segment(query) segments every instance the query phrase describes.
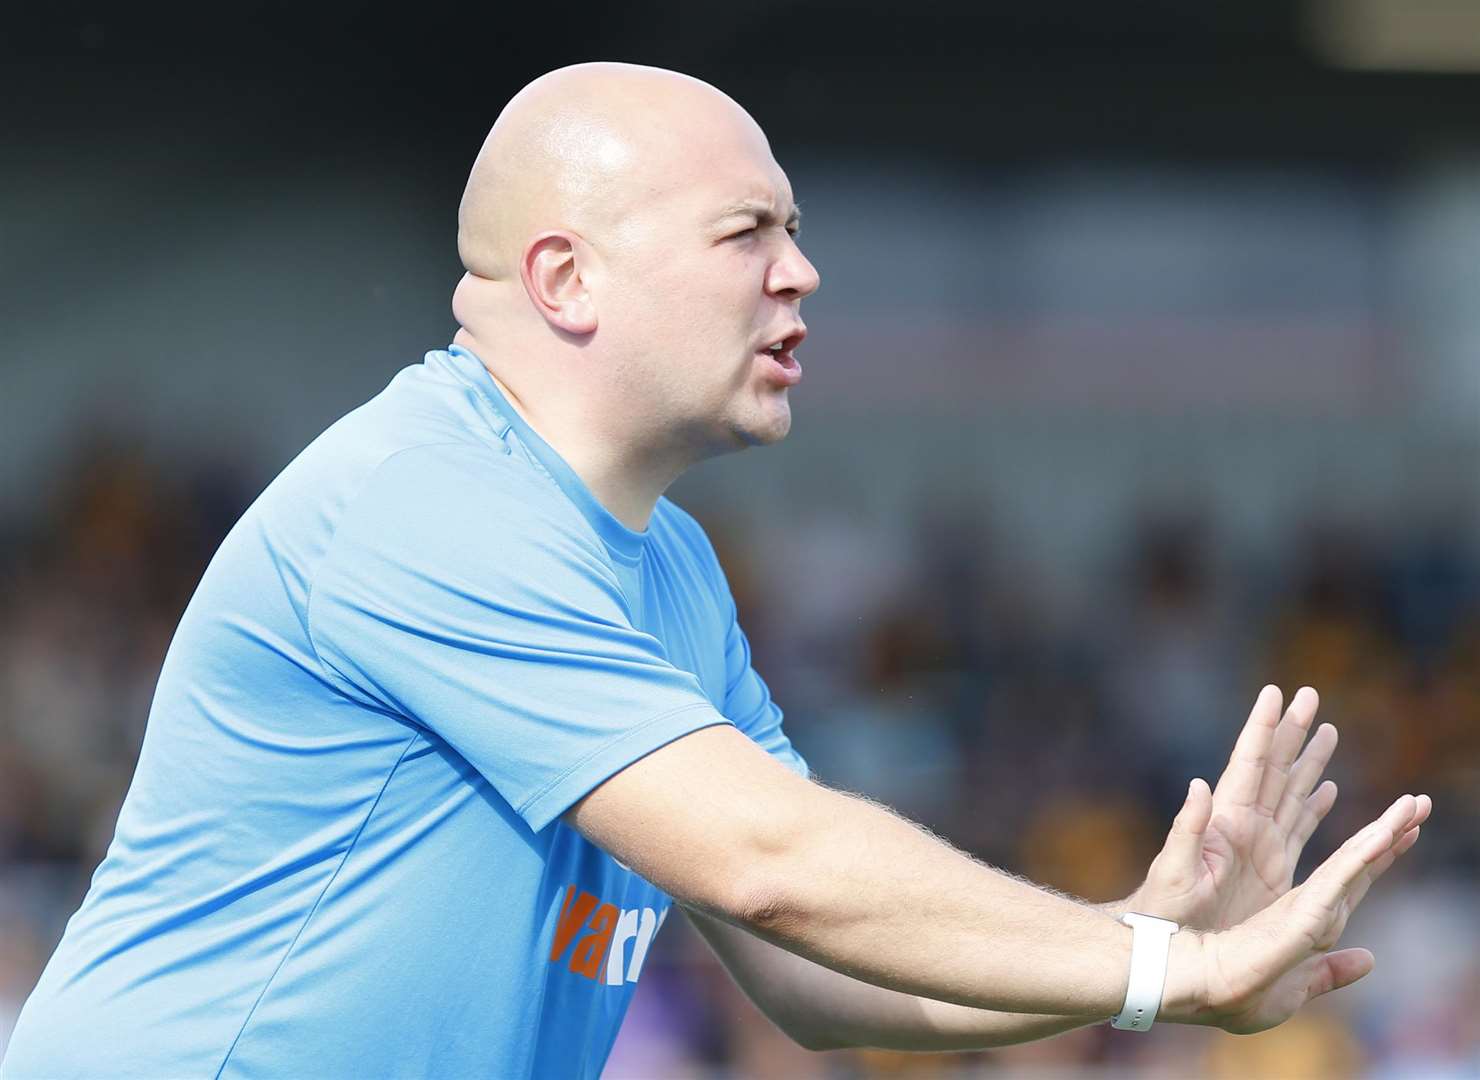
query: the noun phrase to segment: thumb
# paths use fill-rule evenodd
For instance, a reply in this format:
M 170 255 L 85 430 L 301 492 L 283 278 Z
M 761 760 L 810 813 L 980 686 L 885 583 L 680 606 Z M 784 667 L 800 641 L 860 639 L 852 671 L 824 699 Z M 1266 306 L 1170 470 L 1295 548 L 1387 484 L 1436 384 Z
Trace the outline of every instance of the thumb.
M 1162 853 L 1178 864 L 1195 864 L 1201 857 L 1204 837 L 1212 816 L 1213 803 L 1211 790 L 1205 781 L 1200 778 L 1191 781 L 1185 801 L 1174 821 Z
M 1319 960 L 1312 974 L 1308 990 L 1309 997 L 1313 998 L 1351 984 L 1369 973 L 1375 966 L 1374 956 L 1369 950 L 1362 948 L 1350 948 L 1329 953 Z

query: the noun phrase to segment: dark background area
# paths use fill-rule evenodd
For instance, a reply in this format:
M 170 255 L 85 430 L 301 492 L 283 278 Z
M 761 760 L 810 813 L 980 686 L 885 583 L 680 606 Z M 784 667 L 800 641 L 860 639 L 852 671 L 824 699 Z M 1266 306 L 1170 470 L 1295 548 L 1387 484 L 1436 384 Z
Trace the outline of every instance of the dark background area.
M 830 150 L 866 146 L 898 160 L 914 157 L 974 167 L 1093 157 L 1227 162 L 1270 158 L 1391 168 L 1436 139 L 1470 135 L 1480 92 L 1469 75 L 1335 69 L 1322 59 L 1322 6 L 1260 1 L 1238 4 L 1045 2 L 1034 4 L 812 2 L 711 6 L 647 2 L 518 13 L 492 5 L 398 7 L 393 5 L 241 3 L 222 11 L 168 2 L 129 12 L 114 5 L 61 3 L 9 12 L 0 49 L 6 89 L 21 131 L 46 140 L 64 124 L 149 137 L 233 135 L 229 143 L 311 154 L 333 148 L 410 148 L 434 156 L 429 164 L 463 172 L 466 145 L 487 130 L 489 114 L 529 79 L 551 67 L 597 57 L 678 67 L 715 83 L 746 103 L 778 145 Z

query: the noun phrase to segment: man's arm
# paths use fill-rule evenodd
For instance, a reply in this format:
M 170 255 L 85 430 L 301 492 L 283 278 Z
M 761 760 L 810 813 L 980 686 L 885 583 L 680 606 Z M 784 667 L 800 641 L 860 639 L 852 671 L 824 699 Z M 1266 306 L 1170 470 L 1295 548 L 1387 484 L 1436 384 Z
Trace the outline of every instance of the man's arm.
M 903 1051 L 954 1051 L 984 1049 L 1048 1037 L 1094 1022 L 1100 1018 L 1055 1016 L 976 1009 L 907 994 L 866 983 L 831 970 L 694 909 L 685 909 L 690 919 L 747 996 L 784 1033 L 803 1048 L 819 1051 L 856 1047 L 872 1047 Z
M 1127 899 L 1092 906 L 1115 917 L 1129 910 L 1158 915 L 1195 927 L 1227 927 L 1287 893 L 1303 844 L 1332 803 L 1335 785 L 1318 785 L 1336 742 L 1335 728 L 1325 724 L 1302 754 L 1319 702 L 1313 690 L 1301 689 L 1281 719 L 1278 688 L 1267 687 L 1260 693 L 1214 795 L 1200 781 L 1195 782 L 1145 883 Z M 887 990 L 833 972 L 702 913 L 690 911 L 691 919 L 741 988 L 770 1019 L 799 1044 L 812 1050 L 864 1046 L 923 1051 L 980 1049 L 1051 1036 L 1084 1024 L 1084 1019 L 972 1009 Z M 1428 815 L 1430 802 L 1422 797 L 1410 831 Z
M 976 1008 L 1102 1019 L 1118 1011 L 1126 993 L 1131 931 L 1104 914 L 985 867 L 882 809 L 799 779 L 733 729 L 718 726 L 679 738 L 614 775 L 571 809 L 566 818 L 583 834 L 683 902 L 841 973 L 890 989 Z M 1355 903 L 1398 852 L 1418 805 L 1407 795 L 1343 847 L 1306 882 L 1245 927 L 1207 938 L 1185 931 L 1173 937 L 1162 1016 L 1173 1021 L 1232 1024 L 1246 1031 L 1280 1022 L 1310 997 L 1351 981 L 1371 968 L 1370 956 L 1349 951 L 1327 955 Z
M 611 777 L 569 811 L 569 820 L 583 834 L 679 900 L 830 968 L 888 988 L 976 1007 L 1104 1018 L 1116 1012 L 1124 999 L 1131 947 L 1131 931 L 1105 915 L 987 868 L 877 806 L 803 780 L 779 764 L 732 727 L 714 727 L 679 738 Z M 1189 936 L 1174 948 L 1196 948 Z

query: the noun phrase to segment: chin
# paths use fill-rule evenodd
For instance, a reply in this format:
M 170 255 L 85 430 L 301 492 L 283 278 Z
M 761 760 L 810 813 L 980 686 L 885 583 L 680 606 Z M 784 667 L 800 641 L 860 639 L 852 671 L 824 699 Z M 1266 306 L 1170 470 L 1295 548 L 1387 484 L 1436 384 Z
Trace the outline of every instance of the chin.
M 764 446 L 776 444 L 786 437 L 791 427 L 792 420 L 789 406 L 783 405 L 780 410 L 746 425 L 737 425 L 735 431 L 742 445 L 747 446 Z

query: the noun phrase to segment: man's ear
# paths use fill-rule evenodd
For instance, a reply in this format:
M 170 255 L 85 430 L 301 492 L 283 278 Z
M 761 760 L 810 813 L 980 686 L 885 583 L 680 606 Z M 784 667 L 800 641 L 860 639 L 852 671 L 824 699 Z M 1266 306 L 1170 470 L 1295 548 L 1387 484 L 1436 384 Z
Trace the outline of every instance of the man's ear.
M 584 259 L 590 251 L 574 233 L 559 231 L 540 234 L 527 246 L 520 264 L 521 279 L 527 294 L 542 317 L 555 328 L 571 334 L 584 336 L 596 331 L 597 319 L 594 302 L 582 274 Z

